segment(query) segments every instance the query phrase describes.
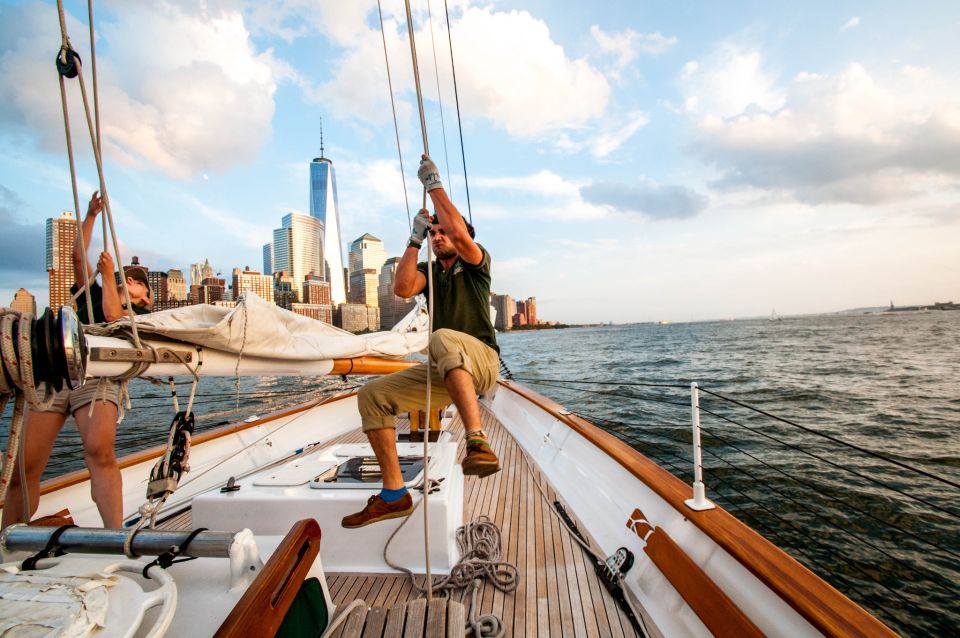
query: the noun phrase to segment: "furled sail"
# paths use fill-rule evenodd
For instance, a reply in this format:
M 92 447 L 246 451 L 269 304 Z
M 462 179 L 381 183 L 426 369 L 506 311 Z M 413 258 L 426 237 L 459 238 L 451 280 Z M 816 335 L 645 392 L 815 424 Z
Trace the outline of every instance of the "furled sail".
M 351 358 L 365 356 L 399 358 L 424 349 L 428 339 L 428 319 L 425 305 L 421 297 L 412 311 L 391 330 L 366 334 L 356 335 L 315 319 L 299 315 L 267 302 L 248 291 L 242 295 L 234 308 L 200 304 L 143 315 L 136 318 L 138 331 L 147 336 L 160 336 L 219 351 L 273 359 L 313 361 Z M 85 326 L 84 334 L 100 336 L 117 336 L 129 327 L 129 320 L 124 319 L 110 324 Z

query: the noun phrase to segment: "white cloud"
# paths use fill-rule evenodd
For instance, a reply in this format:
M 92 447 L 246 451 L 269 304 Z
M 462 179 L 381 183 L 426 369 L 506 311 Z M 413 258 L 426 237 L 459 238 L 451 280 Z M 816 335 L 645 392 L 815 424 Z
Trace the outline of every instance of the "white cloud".
M 515 177 L 477 177 L 473 181 L 478 188 L 497 189 L 502 189 L 526 192 L 548 197 L 564 198 L 578 196 L 580 185 L 569 181 L 547 169 L 532 175 Z
M 594 157 L 601 158 L 606 157 L 618 149 L 638 131 L 649 123 L 649 118 L 645 113 L 639 112 L 629 113 L 627 123 L 614 131 L 600 134 L 589 141 L 590 152 Z
M 471 182 L 478 190 L 505 191 L 511 193 L 511 207 L 506 215 L 500 214 L 499 217 L 550 219 L 574 221 L 604 217 L 610 214 L 609 207 L 586 202 L 581 196 L 581 189 L 585 183 L 568 180 L 549 170 L 542 170 L 532 175 L 512 177 L 475 177 Z M 523 199 L 517 195 L 525 195 L 529 199 Z
M 564 154 L 578 153 L 586 150 L 594 157 L 599 159 L 606 158 L 619 149 L 639 131 L 651 121 L 646 113 L 639 111 L 635 111 L 626 114 L 624 119 L 609 118 L 598 132 L 591 128 L 571 133 L 563 131 L 550 140 L 555 150 Z
M 458 18 L 451 16 L 461 113 L 466 117 L 483 117 L 514 136 L 529 137 L 559 129 L 580 127 L 605 113 L 610 95 L 610 87 L 603 75 L 583 59 L 571 59 L 560 45 L 554 42 L 545 23 L 524 11 L 496 11 L 488 7 L 468 7 Z M 389 103 L 380 28 L 367 28 L 344 44 L 344 55 L 330 64 L 338 69 L 334 79 L 315 90 L 338 114 L 380 124 L 389 118 Z M 405 24 L 384 16 L 395 93 L 412 101 L 413 82 Z M 432 56 L 422 53 L 429 50 L 430 32 L 422 28 L 417 34 L 421 78 L 426 100 L 433 100 L 435 91 L 430 80 L 435 74 Z M 447 57 L 439 54 L 441 85 L 446 93 L 453 85 Z M 445 27 L 434 20 L 437 43 L 447 42 Z
M 641 53 L 656 55 L 665 52 L 677 43 L 677 37 L 666 37 L 658 32 L 646 34 L 639 33 L 631 29 L 627 29 L 619 33 L 609 34 L 596 25 L 590 27 L 590 32 L 601 52 L 605 54 L 612 55 L 615 59 L 615 68 L 617 72 L 621 71 Z
M 858 26 L 860 23 L 860 17 L 854 16 L 847 21 L 841 28 L 840 31 L 844 31 Z
M 98 16 L 98 60 L 104 148 L 107 157 L 136 167 L 147 163 L 181 179 L 218 170 L 251 159 L 270 135 L 276 86 L 270 53 L 258 53 L 251 44 L 241 12 L 228 8 L 209 8 L 163 3 L 117 5 L 117 13 Z M 63 128 L 57 79 L 46 59 L 36 55 L 36 42 L 59 41 L 56 13 L 51 6 L 4 7 L 0 41 L 0 60 L 8 77 L 0 89 L 0 119 L 35 132 L 42 147 L 56 151 L 63 149 Z M 89 148 L 76 82 L 70 82 L 71 118 L 77 150 Z M 87 62 L 86 27 L 70 16 L 67 23 L 75 46 Z M 84 70 L 89 91 L 92 86 L 89 67 Z
M 816 204 L 827 202 L 878 203 L 954 186 L 960 173 L 960 88 L 932 71 L 908 66 L 893 75 L 873 75 L 862 66 L 853 63 L 836 76 L 800 73 L 783 88 L 783 107 L 774 109 L 748 108 L 735 115 L 719 110 L 700 119 L 698 138 L 691 148 L 719 169 L 721 185 L 738 187 L 747 186 L 782 192 L 800 201 Z
M 763 67 L 761 53 L 755 49 L 744 48 L 736 44 L 726 43 L 704 59 L 687 62 L 680 74 L 680 87 L 686 110 L 698 115 L 708 114 L 720 117 L 730 117 L 741 113 L 752 104 L 764 110 L 775 110 L 783 104 L 784 95 L 775 85 L 775 75 Z

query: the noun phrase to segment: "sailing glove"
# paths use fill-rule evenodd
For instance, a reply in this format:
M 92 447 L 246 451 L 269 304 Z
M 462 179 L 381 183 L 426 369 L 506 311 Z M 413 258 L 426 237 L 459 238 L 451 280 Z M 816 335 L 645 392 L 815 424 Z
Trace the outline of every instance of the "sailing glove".
M 423 155 L 418 172 L 418 176 L 426 191 L 430 191 L 438 188 L 442 188 L 443 186 L 440 180 L 439 172 L 435 164 L 428 156 Z
M 430 217 L 426 209 L 421 209 L 413 219 L 413 229 L 407 246 L 413 246 L 419 249 L 425 236 L 431 227 L 431 222 Z

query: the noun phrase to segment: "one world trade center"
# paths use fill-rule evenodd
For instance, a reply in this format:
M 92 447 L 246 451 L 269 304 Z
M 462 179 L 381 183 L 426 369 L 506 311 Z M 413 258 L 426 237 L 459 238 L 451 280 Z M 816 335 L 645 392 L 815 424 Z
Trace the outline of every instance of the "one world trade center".
M 332 302 L 334 307 L 347 301 L 338 201 L 334 168 L 331 160 L 323 156 L 322 144 L 320 158 L 314 158 L 310 164 L 310 215 L 320 220 L 323 225 L 322 254 L 324 260 L 325 278 L 330 284 Z

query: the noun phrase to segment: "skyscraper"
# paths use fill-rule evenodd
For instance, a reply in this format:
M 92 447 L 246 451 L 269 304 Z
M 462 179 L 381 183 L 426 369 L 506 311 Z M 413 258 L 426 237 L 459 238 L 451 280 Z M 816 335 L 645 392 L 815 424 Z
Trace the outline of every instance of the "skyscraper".
M 77 234 L 77 225 L 73 213 L 64 210 L 59 218 L 47 218 L 46 223 L 45 245 L 46 249 L 46 268 L 48 272 L 49 284 L 49 306 L 55 310 L 59 309 L 63 305 L 72 305 L 70 290 L 75 281 L 75 277 L 72 256 Z
M 282 218 L 282 227 L 273 231 L 273 270 L 290 273 L 292 280 L 292 286 L 298 301 L 302 300 L 302 287 L 307 274 L 322 275 L 323 254 L 322 249 L 323 225 L 318 218 L 297 213 L 289 213 Z
M 400 257 L 392 257 L 385 262 L 380 271 L 378 290 L 378 302 L 380 310 L 380 321 L 383 329 L 390 329 L 411 310 L 414 304 L 413 300 L 399 297 L 394 293 L 395 274 Z
M 209 263 L 207 258 L 203 264 L 191 264 L 190 271 L 191 278 L 190 281 L 191 286 L 197 286 L 202 285 L 203 280 L 213 278 L 215 277 L 214 269 Z
M 243 270 L 234 267 L 232 274 L 232 291 L 234 300 L 239 300 L 241 294 L 245 292 L 253 292 L 266 302 L 274 303 L 274 278 L 269 275 L 263 275 L 256 271 L 251 271 L 248 266 Z
M 323 146 L 321 137 L 321 153 L 319 158 L 314 158 L 310 164 L 310 215 L 321 222 L 323 229 L 323 271 L 317 273 L 325 277 L 331 283 L 331 292 L 334 304 L 346 302 L 346 283 L 341 275 L 344 268 L 344 264 L 335 173 L 332 161 L 323 156 Z
M 37 312 L 35 297 L 25 289 L 21 287 L 19 288 L 10 304 L 10 308 L 24 314 L 28 313 L 36 316 Z
M 273 246 L 272 242 L 268 242 L 262 246 L 263 258 L 263 273 L 266 275 L 272 275 L 274 271 L 273 266 Z
M 513 326 L 513 315 L 517 312 L 515 303 L 510 295 L 504 295 L 492 294 L 492 304 L 497 312 L 495 327 L 500 330 L 510 330 Z
M 182 271 L 178 269 L 172 269 L 167 271 L 167 290 L 170 301 L 185 301 L 187 297 L 187 292 L 186 283 Z
M 378 307 L 378 287 L 380 271 L 386 260 L 386 255 L 382 241 L 367 232 L 351 244 L 350 253 L 350 289 L 349 293 L 350 303 L 356 303 L 374 307 Z

